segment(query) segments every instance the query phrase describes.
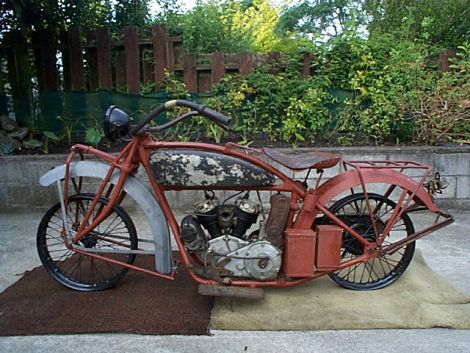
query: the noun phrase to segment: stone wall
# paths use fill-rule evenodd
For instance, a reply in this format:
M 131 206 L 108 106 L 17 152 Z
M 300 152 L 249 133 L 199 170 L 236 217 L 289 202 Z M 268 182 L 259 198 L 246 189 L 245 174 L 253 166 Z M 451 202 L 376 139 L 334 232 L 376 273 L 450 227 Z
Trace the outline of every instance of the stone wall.
M 445 209 L 457 209 L 462 212 L 470 211 L 470 146 L 446 146 L 444 147 L 361 147 L 339 148 L 325 148 L 321 150 L 340 153 L 344 160 L 412 160 L 427 164 L 439 172 L 449 185 L 442 194 L 436 197 L 438 205 Z M 56 165 L 63 164 L 65 160 L 65 155 L 40 155 L 36 156 L 12 156 L 0 157 L 0 212 L 14 212 L 27 210 L 34 211 L 41 211 L 45 210 L 58 200 L 56 191 L 54 187 L 44 188 L 39 185 L 38 181 L 40 176 Z M 178 192 L 169 192 L 167 196 L 170 204 L 179 209 L 190 209 L 193 202 L 203 197 L 202 193 L 191 191 L 188 195 Z M 305 176 L 305 172 L 293 173 L 282 166 L 281 168 L 285 173 L 302 180 Z M 340 171 L 340 165 L 325 171 L 325 178 L 331 177 Z M 311 149 L 279 149 L 284 153 L 297 153 L 311 151 Z M 310 182 L 315 183 L 316 173 L 312 172 L 309 176 Z M 276 163 L 272 163 L 278 167 Z

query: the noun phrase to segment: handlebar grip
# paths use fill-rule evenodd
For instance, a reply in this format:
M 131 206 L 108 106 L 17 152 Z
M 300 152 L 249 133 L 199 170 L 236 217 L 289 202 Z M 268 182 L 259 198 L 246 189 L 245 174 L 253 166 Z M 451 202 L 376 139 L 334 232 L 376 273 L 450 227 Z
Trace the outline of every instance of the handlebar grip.
M 202 110 L 200 113 L 211 119 L 216 121 L 217 122 L 222 125 L 226 125 L 226 127 L 229 123 L 229 118 L 222 114 L 210 108 L 203 106 Z
M 184 106 L 195 110 L 201 115 L 205 116 L 210 119 L 222 125 L 228 125 L 229 121 L 229 118 L 222 114 L 216 111 L 201 104 L 198 104 L 190 101 L 182 100 L 174 100 L 172 104 L 179 106 Z
M 190 101 L 182 100 L 172 100 L 158 106 L 153 110 L 141 121 L 137 125 L 132 128 L 130 132 L 130 136 L 134 136 L 147 124 L 154 118 L 161 113 L 167 109 L 176 106 L 180 106 L 187 107 L 196 111 L 201 115 L 205 116 L 219 124 L 223 128 L 228 131 L 231 129 L 228 126 L 229 122 L 229 118 L 222 114 L 203 105 L 195 103 Z

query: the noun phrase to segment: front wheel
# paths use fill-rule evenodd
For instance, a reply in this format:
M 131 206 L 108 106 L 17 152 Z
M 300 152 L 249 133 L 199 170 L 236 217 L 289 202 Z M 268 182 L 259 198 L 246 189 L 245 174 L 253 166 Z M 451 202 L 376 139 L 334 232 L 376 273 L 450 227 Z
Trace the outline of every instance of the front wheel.
M 384 254 L 364 262 L 340 270 L 329 275 L 331 279 L 344 288 L 356 290 L 373 290 L 382 288 L 389 285 L 399 278 L 411 262 L 415 249 L 415 242 L 411 242 L 392 254 Z M 375 235 L 365 196 L 362 192 L 348 196 L 336 202 L 330 207 L 330 211 L 367 240 L 371 242 L 375 242 Z M 381 195 L 368 193 L 370 208 L 373 212 L 379 234 L 383 231 L 390 217 L 397 206 L 395 202 Z M 411 220 L 406 213 L 402 213 L 393 225 L 382 246 L 386 246 L 402 239 L 414 233 L 414 228 Z M 363 255 L 364 251 L 362 244 L 355 238 L 344 230 L 340 255 L 342 263 Z M 329 223 L 324 218 L 323 223 Z
M 125 275 L 128 269 L 112 263 L 96 259 L 90 256 L 77 253 L 66 246 L 64 241 L 65 233 L 60 202 L 48 210 L 40 222 L 37 234 L 37 248 L 40 259 L 48 273 L 61 284 L 72 289 L 82 291 L 98 291 L 113 287 Z M 94 251 L 103 256 L 131 264 L 135 258 L 135 254 L 125 253 L 129 250 L 136 250 L 138 242 L 135 227 L 129 215 L 118 205 L 114 205 L 109 216 L 88 234 L 83 237 L 77 244 L 86 250 Z M 92 194 L 77 194 L 69 198 L 67 206 L 67 218 L 72 235 L 78 230 L 90 205 L 96 196 Z M 91 223 L 99 211 L 110 201 L 105 198 L 100 198 L 89 221 Z

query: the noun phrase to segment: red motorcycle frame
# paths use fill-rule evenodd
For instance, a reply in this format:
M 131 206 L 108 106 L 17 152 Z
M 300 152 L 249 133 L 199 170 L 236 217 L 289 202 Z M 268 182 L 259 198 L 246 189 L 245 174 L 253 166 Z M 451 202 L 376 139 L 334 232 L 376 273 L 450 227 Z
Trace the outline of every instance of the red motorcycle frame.
M 51 275 L 62 284 L 77 290 L 97 290 L 113 286 L 125 272 L 118 273 L 102 286 L 90 279 L 78 280 L 78 272 L 65 276 L 64 263 L 70 258 L 78 258 L 70 266 L 98 260 L 110 265 L 140 271 L 169 280 L 174 278 L 176 267 L 165 235 L 155 234 L 156 271 L 133 263 L 136 254 L 150 253 L 122 240 L 118 234 L 113 239 L 97 229 L 112 213 L 121 214 L 120 205 L 131 186 L 135 186 L 133 194 L 146 199 L 147 217 L 153 219 L 153 233 L 163 233 L 167 222 L 179 251 L 181 263 L 193 280 L 200 285 L 201 294 L 217 295 L 250 296 L 254 288 L 267 286 L 286 287 L 300 284 L 327 274 L 348 289 L 377 289 L 389 284 L 401 275 L 411 259 L 415 240 L 451 223 L 453 218 L 438 208 L 424 185 L 431 172 L 430 166 L 410 161 L 343 161 L 345 171 L 322 183 L 324 170 L 338 164 L 340 157 L 332 153 L 314 152 L 299 155 L 293 158 L 269 149 L 256 149 L 229 143 L 223 146 L 202 143 L 166 142 L 155 141 L 149 133 L 162 130 L 174 124 L 197 114 L 206 116 L 226 129 L 228 120 L 224 116 L 201 105 L 181 100 L 168 102 L 151 112 L 148 117 L 129 133 L 132 137 L 119 154 L 113 155 L 88 146 L 80 145 L 73 146 L 64 166 L 52 170 L 40 179 L 43 185 L 57 184 L 61 202 L 47 213 L 38 229 L 38 249 L 42 261 Z M 208 275 L 207 256 L 212 257 L 207 249 L 211 237 L 206 234 L 205 254 L 201 256 L 190 250 L 181 233 L 181 229 L 165 195 L 170 190 L 200 190 L 206 192 L 216 190 L 232 190 L 236 192 L 264 192 L 289 194 L 287 216 L 278 245 L 274 246 L 260 236 L 261 230 L 253 236 L 254 240 L 241 240 L 236 249 L 243 255 L 216 255 L 212 273 L 217 268 L 216 275 Z M 174 185 L 162 183 L 155 175 L 160 163 L 153 157 L 161 151 L 174 151 L 185 154 L 209 154 L 254 168 L 275 179 L 276 183 L 227 185 L 223 182 L 210 185 Z M 173 106 L 185 106 L 195 110 L 162 126 L 152 128 L 146 124 L 162 111 Z M 375 280 L 363 283 L 357 279 L 338 275 L 342 270 L 364 267 L 370 272 L 377 266 L 375 258 L 382 268 L 384 281 Z M 416 232 L 410 224 L 409 213 L 425 209 L 437 216 L 429 225 Z M 98 177 L 103 180 L 95 194 L 90 196 L 71 196 L 72 186 L 76 195 L 83 195 L 84 177 Z M 269 159 L 293 171 L 309 170 L 304 182 L 292 179 L 263 159 Z M 145 191 L 136 176 L 140 166 L 145 170 L 152 195 L 142 196 Z M 241 269 L 239 275 L 231 275 L 227 268 L 226 261 L 236 261 L 238 268 L 242 262 L 252 269 Z M 388 238 L 398 223 L 404 223 L 405 235 L 394 242 Z M 63 241 L 64 252 L 61 258 L 54 258 L 55 244 L 52 239 Z M 367 191 L 371 184 L 386 184 L 386 190 L 380 195 Z M 63 224 L 55 230 L 56 236 L 49 236 L 53 217 L 61 218 Z M 312 169 L 317 171 L 316 185 L 307 188 L 306 181 Z M 330 206 L 334 199 L 348 191 L 352 193 L 335 208 Z M 227 244 L 239 241 L 226 232 L 222 236 Z M 101 163 L 84 161 L 87 155 L 106 163 L 106 169 Z M 249 257 L 247 249 L 243 254 L 243 246 L 257 252 L 255 257 Z M 402 258 L 393 263 L 390 256 L 398 252 Z M 106 249 L 97 246 L 103 239 L 108 243 Z M 81 219 L 71 223 L 74 218 L 73 209 Z M 393 193 L 397 202 L 388 200 Z M 361 211 L 345 212 L 360 207 Z M 154 214 L 156 208 L 161 208 L 161 213 Z M 128 260 L 118 259 L 126 254 Z M 78 170 L 87 167 L 87 172 Z M 408 247 L 408 252 L 399 253 Z M 80 162 L 74 162 L 78 155 Z

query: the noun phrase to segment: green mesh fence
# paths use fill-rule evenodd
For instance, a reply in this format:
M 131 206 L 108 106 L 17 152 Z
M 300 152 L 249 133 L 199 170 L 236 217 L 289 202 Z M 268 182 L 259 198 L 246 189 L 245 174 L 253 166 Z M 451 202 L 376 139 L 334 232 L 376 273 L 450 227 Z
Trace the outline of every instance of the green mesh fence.
M 34 99 L 15 97 L 13 101 L 16 118 L 19 124 L 31 127 L 39 131 L 52 131 L 58 133 L 68 129 L 75 133 L 83 133 L 87 127 L 97 126 L 101 127 L 106 109 L 112 104 L 127 112 L 135 124 L 151 110 L 159 104 L 171 99 L 167 93 L 163 92 L 148 94 L 131 94 L 105 91 L 87 92 L 59 92 L 40 92 Z M 326 105 L 332 113 L 332 119 L 327 126 L 328 130 L 333 129 L 336 123 L 337 111 L 340 104 L 348 98 L 352 98 L 354 93 L 340 90 L 331 90 L 331 94 L 336 98 L 336 103 Z M 193 94 L 190 99 L 199 102 L 214 94 Z M 165 113 L 156 118 L 158 125 L 167 121 Z M 6 100 L 0 98 L 0 109 L 6 110 Z
M 0 95 L 0 115 L 7 115 L 8 113 L 8 99 L 6 95 Z
M 135 124 L 153 108 L 171 98 L 164 92 L 143 95 L 101 91 L 97 92 L 41 92 L 31 101 L 25 97 L 14 98 L 14 108 L 16 119 L 20 125 L 28 126 L 41 131 L 60 132 L 69 127 L 75 133 L 83 132 L 88 126 L 101 126 L 106 109 L 112 104 L 127 112 Z M 7 112 L 7 101 L 5 96 L 5 102 L 0 98 L 0 110 Z M 167 117 L 163 114 L 157 118 L 157 123 L 164 123 Z M 191 100 L 198 101 L 205 95 L 192 95 Z

